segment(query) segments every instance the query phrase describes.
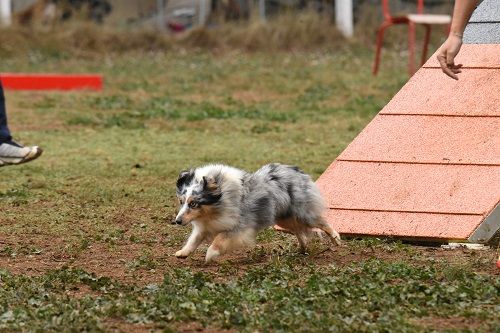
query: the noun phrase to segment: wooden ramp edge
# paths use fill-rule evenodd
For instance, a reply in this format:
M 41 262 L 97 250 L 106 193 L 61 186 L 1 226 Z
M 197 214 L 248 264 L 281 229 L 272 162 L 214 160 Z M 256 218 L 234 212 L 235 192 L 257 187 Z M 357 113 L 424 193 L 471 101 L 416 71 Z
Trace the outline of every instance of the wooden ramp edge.
M 500 229 L 500 93 L 500 45 L 464 45 L 457 61 L 465 66 L 458 82 L 443 75 L 434 56 L 425 64 L 319 178 L 317 182 L 327 204 L 326 218 L 340 234 L 352 236 L 393 237 L 407 239 L 443 242 L 452 241 L 468 241 L 476 243 L 488 243 Z

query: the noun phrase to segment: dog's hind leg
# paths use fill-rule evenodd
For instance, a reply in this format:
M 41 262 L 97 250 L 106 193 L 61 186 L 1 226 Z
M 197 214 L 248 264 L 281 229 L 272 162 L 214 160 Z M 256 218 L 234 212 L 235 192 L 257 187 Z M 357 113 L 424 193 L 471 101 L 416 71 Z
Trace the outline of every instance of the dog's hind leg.
M 335 231 L 322 217 L 318 219 L 317 219 L 313 225 L 312 226 L 312 227 L 317 228 L 325 232 L 330 239 L 334 245 L 338 245 L 338 246 L 342 245 L 340 236 L 337 231 Z
M 251 229 L 246 229 L 236 232 L 224 232 L 217 235 L 212 243 L 208 249 L 206 255 L 206 262 L 208 263 L 214 261 L 218 257 L 231 251 L 235 249 L 253 245 L 255 241 L 256 234 L 255 230 Z
M 293 218 L 286 219 L 281 219 L 276 221 L 276 224 L 288 232 L 292 233 L 297 237 L 299 245 L 299 252 L 303 254 L 307 253 L 307 244 L 308 238 L 307 229 L 308 228 L 297 222 L 297 220 Z
M 298 240 L 299 244 L 299 253 L 304 254 L 308 253 L 307 252 L 307 235 L 299 231 L 295 231 L 295 234 Z

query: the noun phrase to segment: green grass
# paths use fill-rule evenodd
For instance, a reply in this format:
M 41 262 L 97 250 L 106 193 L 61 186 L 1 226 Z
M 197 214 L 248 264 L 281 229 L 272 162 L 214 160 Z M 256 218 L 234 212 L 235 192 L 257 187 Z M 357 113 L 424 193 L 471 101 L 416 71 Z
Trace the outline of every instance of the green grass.
M 154 324 L 165 331 L 173 330 L 171 323 L 197 321 L 204 327 L 211 326 L 237 329 L 245 332 L 264 331 L 288 332 L 292 331 L 311 332 L 390 332 L 420 331 L 414 317 L 462 317 L 470 320 L 476 330 L 492 331 L 499 320 L 490 315 L 499 310 L 498 297 L 500 282 L 496 279 L 452 268 L 437 269 L 433 266 L 416 268 L 403 262 L 388 263 L 380 260 L 352 264 L 342 268 L 331 266 L 320 269 L 301 260 L 286 259 L 251 269 L 240 276 L 229 281 L 217 280 L 216 276 L 176 267 L 165 274 L 163 281 L 141 287 L 126 285 L 79 270 L 67 269 L 52 271 L 38 277 L 13 276 L 5 272 L 0 274 L 3 287 L 0 293 L 0 305 L 3 313 L 0 317 L 0 326 L 10 329 L 28 328 L 34 331 L 105 331 L 102 321 L 107 318 L 122 318 L 132 323 Z M 91 294 L 78 298 L 72 297 L 84 285 Z
M 203 247 L 191 258 L 181 262 L 172 256 L 185 240 L 190 230 L 169 225 L 175 214 L 174 183 L 180 169 L 218 161 L 251 171 L 270 161 L 297 165 L 316 178 L 406 82 L 405 59 L 396 51 L 388 51 L 380 77 L 370 76 L 372 52 L 353 44 L 335 52 L 307 53 L 240 53 L 213 54 L 202 52 L 105 54 L 86 58 L 56 57 L 42 52 L 1 59 L 0 71 L 79 72 L 103 72 L 107 87 L 101 92 L 7 92 L 10 120 L 15 136 L 23 142 L 43 145 L 46 152 L 39 161 L 18 167 L 1 168 L 0 192 L 0 331 L 180 331 L 194 329 L 245 331 L 349 332 L 494 331 L 499 325 L 499 280 L 492 265 L 498 250 L 480 252 L 440 251 L 372 239 L 348 241 L 342 248 L 329 252 L 321 241 L 312 244 L 309 257 L 297 255 L 295 238 L 269 230 L 259 235 L 257 248 L 225 258 L 218 266 L 203 264 Z

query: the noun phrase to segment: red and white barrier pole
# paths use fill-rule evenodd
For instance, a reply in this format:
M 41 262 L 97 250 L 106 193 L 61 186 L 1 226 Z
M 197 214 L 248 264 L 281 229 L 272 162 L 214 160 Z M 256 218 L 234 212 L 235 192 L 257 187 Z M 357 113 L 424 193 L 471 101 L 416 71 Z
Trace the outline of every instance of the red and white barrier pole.
M 347 37 L 352 37 L 354 32 L 353 13 L 353 0 L 336 0 L 335 3 L 335 17 L 337 28 Z

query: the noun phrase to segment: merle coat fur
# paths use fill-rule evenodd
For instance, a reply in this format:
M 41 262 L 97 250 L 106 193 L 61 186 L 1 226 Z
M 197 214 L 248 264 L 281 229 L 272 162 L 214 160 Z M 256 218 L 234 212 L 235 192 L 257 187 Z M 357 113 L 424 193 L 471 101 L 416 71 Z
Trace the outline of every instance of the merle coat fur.
M 322 217 L 325 209 L 323 200 L 318 189 L 310 177 L 297 167 L 273 163 L 264 166 L 253 174 L 239 169 L 223 165 L 210 165 L 181 172 L 177 181 L 177 196 L 181 207 L 174 223 L 181 225 L 193 224 L 193 231 L 184 247 L 176 253 L 177 257 L 184 258 L 193 252 L 204 240 L 209 239 L 213 241 L 207 252 L 206 260 L 211 261 L 220 255 L 240 247 L 252 245 L 258 232 L 266 228 L 277 225 L 296 235 L 298 239 L 301 251 L 305 251 L 308 237 L 314 228 L 324 231 L 337 245 L 340 241 L 340 237 Z

